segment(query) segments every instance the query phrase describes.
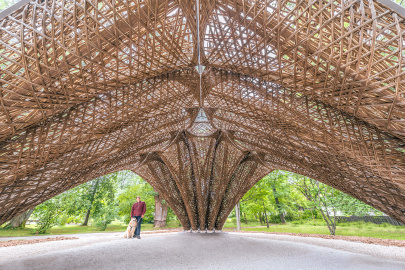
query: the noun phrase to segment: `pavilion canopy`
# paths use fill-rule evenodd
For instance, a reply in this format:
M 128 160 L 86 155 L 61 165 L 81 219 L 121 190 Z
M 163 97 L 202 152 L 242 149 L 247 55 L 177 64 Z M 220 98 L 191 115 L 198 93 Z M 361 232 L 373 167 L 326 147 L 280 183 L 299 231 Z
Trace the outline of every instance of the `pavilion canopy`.
M 94 178 L 115 171 L 129 169 L 141 175 L 169 202 L 186 229 L 221 229 L 228 214 L 241 196 L 264 175 L 275 169 L 284 169 L 311 177 L 341 190 L 405 223 L 405 36 L 405 10 L 386 1 L 317 1 L 167 0 L 101 0 L 63 1 L 30 1 L 0 20 L 0 224 L 55 195 Z

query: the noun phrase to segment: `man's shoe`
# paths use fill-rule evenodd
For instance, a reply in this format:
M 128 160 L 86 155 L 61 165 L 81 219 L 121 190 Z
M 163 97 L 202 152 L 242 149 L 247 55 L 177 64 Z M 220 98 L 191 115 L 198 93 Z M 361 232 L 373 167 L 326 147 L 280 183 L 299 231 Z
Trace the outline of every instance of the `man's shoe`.
M 138 234 L 137 239 L 141 239 L 139 235 Z

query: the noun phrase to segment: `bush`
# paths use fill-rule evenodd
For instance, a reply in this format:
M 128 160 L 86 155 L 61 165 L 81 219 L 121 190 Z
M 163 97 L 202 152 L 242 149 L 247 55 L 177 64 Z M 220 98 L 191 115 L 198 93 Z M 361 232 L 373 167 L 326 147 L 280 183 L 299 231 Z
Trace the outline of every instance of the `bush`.
M 348 226 L 349 224 L 349 222 L 345 219 L 342 218 L 340 219 L 337 218 L 337 224 L 340 226 Z
M 112 221 L 113 220 L 105 219 L 97 219 L 95 223 L 96 227 L 101 231 L 105 231 L 107 227 Z
M 58 219 L 60 214 L 62 210 L 60 206 L 60 202 L 57 197 L 54 198 L 49 200 L 37 206 L 34 213 L 36 217 L 38 220 L 36 229 L 39 234 L 44 234 L 51 228 L 58 223 L 59 219 Z
M 66 215 L 62 215 L 59 219 L 57 223 L 57 225 L 61 226 L 65 226 L 68 221 L 69 217 Z
M 312 220 L 315 218 L 316 219 L 321 219 L 322 217 L 319 210 L 314 210 L 316 209 L 310 210 L 311 209 L 307 209 L 303 211 L 301 215 L 301 219 Z
M 98 229 L 102 231 L 105 231 L 107 227 L 115 218 L 115 207 L 111 206 L 113 207 L 107 208 L 102 208 L 98 214 L 95 218 L 95 224 Z
M 36 230 L 39 234 L 45 234 L 49 229 L 58 224 L 65 224 L 67 220 L 66 217 L 70 211 L 70 207 L 75 204 L 75 201 L 72 199 L 75 194 L 71 192 L 65 192 L 46 201 L 37 206 L 33 212 L 33 216 L 38 220 Z
M 297 225 L 301 225 L 305 223 L 304 220 L 295 220 L 291 222 L 292 224 Z
M 65 223 L 74 223 L 78 224 L 82 222 L 82 221 L 81 217 L 71 216 L 67 219 L 67 222 Z

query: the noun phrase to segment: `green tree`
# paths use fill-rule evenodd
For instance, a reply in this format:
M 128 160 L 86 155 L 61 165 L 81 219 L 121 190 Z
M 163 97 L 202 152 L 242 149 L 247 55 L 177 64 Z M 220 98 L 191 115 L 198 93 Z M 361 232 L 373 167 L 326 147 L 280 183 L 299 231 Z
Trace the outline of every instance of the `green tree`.
M 348 216 L 354 215 L 359 216 L 364 216 L 368 214 L 377 215 L 379 216 L 384 214 L 382 212 L 345 193 L 338 190 L 335 196 L 338 211 L 342 213 L 343 215 Z
M 262 179 L 247 192 L 244 196 L 241 201 L 241 208 L 250 215 L 258 217 L 260 222 L 266 222 L 268 228 L 269 224 L 268 213 L 274 213 L 275 210 L 272 203 L 270 201 L 270 197 L 271 191 L 266 180 Z
M 90 216 L 92 216 L 96 224 L 101 230 L 105 230 L 107 225 L 115 218 L 116 214 L 116 208 L 115 197 L 117 182 L 117 174 L 112 174 L 99 177 L 80 186 L 80 191 L 82 199 L 81 204 L 82 208 L 85 212 L 85 216 L 83 226 L 87 226 Z
M 75 213 L 76 209 L 77 202 L 79 198 L 74 190 L 69 190 L 46 201 L 36 207 L 32 215 L 38 220 L 37 226 L 37 230 L 39 234 L 43 234 L 47 232 L 51 228 L 58 223 L 63 215 L 61 214 L 71 215 Z
M 338 191 L 327 185 L 319 182 L 310 178 L 296 174 L 294 174 L 295 185 L 298 190 L 303 194 L 312 205 L 316 209 L 320 212 L 329 230 L 331 235 L 335 235 L 336 231 L 336 218 L 337 206 L 339 205 L 337 195 Z
M 306 204 L 306 200 L 294 187 L 290 182 L 291 173 L 279 170 L 275 170 L 262 179 L 250 190 L 246 193 L 242 200 L 242 206 L 241 208 L 251 216 L 252 215 L 259 218 L 260 222 L 264 222 L 268 223 L 270 213 L 271 222 L 278 222 L 285 223 L 287 218 L 291 219 L 297 215 L 298 209 L 302 209 Z
M 271 196 L 274 201 L 276 211 L 280 218 L 281 223 L 286 223 L 285 219 L 285 215 L 288 208 L 288 204 L 287 202 L 289 198 L 290 189 L 290 185 L 289 185 L 287 180 L 288 178 L 286 174 L 282 171 L 276 170 L 266 176 L 262 180 L 267 187 L 271 189 L 268 196 Z
M 99 190 L 98 191 L 99 187 L 101 181 L 105 179 L 101 178 L 98 178 L 93 181 L 91 181 L 88 183 L 83 184 L 82 189 L 84 189 L 83 196 L 82 194 L 83 200 L 88 203 L 85 203 L 87 209 L 84 221 L 82 225 L 87 227 L 91 212 L 93 208 L 93 202 L 94 204 L 96 198 L 96 194 Z
M 129 222 L 131 217 L 130 216 L 132 206 L 136 201 L 136 196 L 140 196 L 142 201 L 146 202 L 146 212 L 142 221 L 148 223 L 153 223 L 154 220 L 155 204 L 154 198 L 157 194 L 149 184 L 139 177 L 135 183 L 124 191 L 118 196 L 118 215 L 122 217 L 125 223 Z
M 26 223 L 29 218 L 33 212 L 34 210 L 34 208 L 32 208 L 23 213 L 14 217 L 5 227 L 6 228 L 25 228 Z
M 360 216 L 368 214 L 381 215 L 381 212 L 349 195 L 317 181 L 301 175 L 286 171 L 276 170 L 267 175 L 252 187 L 244 196 L 241 201 L 241 212 L 248 218 L 258 219 L 261 223 L 278 222 L 284 222 L 288 220 L 313 218 L 314 222 L 316 218 L 323 218 L 331 234 L 335 234 L 336 228 L 336 217 L 337 213 L 345 215 L 356 215 Z M 236 211 L 232 211 L 230 217 L 234 217 Z
M 108 224 L 117 217 L 118 208 L 117 194 L 123 193 L 127 189 L 140 178 L 130 171 L 122 171 L 103 176 L 78 186 L 59 195 L 39 205 L 33 214 L 39 219 L 39 232 L 43 233 L 56 224 L 63 225 L 69 222 L 79 222 L 84 219 L 83 225 L 87 225 L 91 218 L 100 230 L 105 230 Z

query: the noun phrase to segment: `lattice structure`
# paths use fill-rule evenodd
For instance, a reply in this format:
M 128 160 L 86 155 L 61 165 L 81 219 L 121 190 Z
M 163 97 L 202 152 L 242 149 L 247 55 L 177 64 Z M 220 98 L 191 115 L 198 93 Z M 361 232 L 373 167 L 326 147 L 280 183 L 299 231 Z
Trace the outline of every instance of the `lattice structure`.
M 404 48 L 405 18 L 400 7 L 395 11 L 375 1 L 260 1 L 218 0 L 200 1 L 198 32 L 195 1 L 155 0 L 116 1 L 112 0 L 58 1 L 32 1 L 0 20 L 0 223 L 68 189 L 99 176 L 119 170 L 129 169 L 142 176 L 167 200 L 186 229 L 221 229 L 229 213 L 239 199 L 264 175 L 275 169 L 283 169 L 309 176 L 341 190 L 381 210 L 400 221 L 405 222 L 405 80 Z M 199 55 L 204 69 L 201 76 L 197 70 Z

